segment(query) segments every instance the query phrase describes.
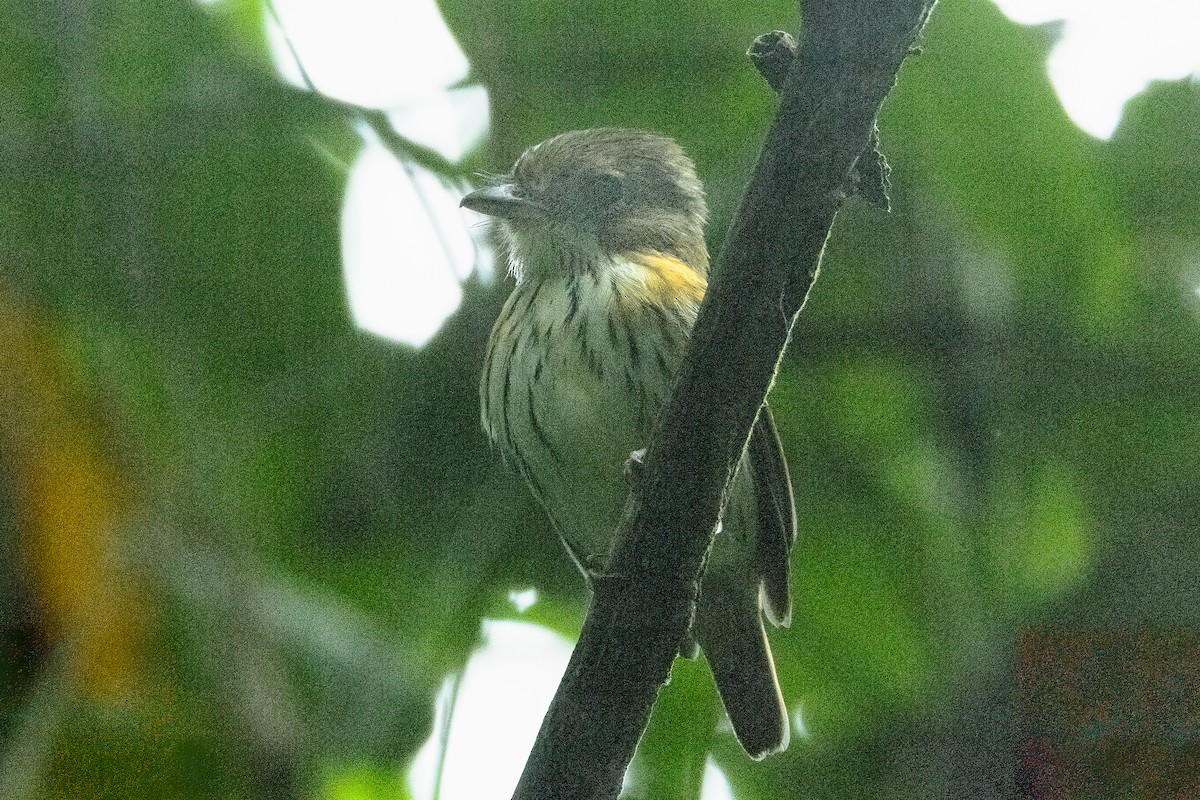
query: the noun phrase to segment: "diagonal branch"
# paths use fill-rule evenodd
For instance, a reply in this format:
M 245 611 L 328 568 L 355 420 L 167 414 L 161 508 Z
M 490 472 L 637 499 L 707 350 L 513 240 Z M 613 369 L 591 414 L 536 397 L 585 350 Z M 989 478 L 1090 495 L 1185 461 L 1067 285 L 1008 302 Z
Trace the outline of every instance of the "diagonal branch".
M 823 248 L 836 213 L 856 184 L 859 158 L 873 159 L 875 118 L 935 0 L 807 0 L 801 44 L 782 81 L 778 110 L 717 264 L 670 402 L 661 414 L 644 467 L 632 493 L 609 559 L 609 578 L 595 582 L 592 602 L 579 640 L 516 791 L 515 800 L 559 800 L 615 798 L 658 691 L 669 676 L 672 662 L 693 616 L 699 580 L 728 485 L 773 378 L 794 322 L 816 277 Z

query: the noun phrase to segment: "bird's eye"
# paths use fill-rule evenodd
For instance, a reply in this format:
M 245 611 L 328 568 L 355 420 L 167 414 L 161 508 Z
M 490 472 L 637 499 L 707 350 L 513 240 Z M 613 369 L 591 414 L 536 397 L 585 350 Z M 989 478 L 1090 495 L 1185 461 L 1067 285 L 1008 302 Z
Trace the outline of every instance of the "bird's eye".
M 588 176 L 585 180 L 583 186 L 583 193 L 595 208 L 606 208 L 612 206 L 622 199 L 624 192 L 623 180 L 617 175 L 609 173 L 599 173 Z

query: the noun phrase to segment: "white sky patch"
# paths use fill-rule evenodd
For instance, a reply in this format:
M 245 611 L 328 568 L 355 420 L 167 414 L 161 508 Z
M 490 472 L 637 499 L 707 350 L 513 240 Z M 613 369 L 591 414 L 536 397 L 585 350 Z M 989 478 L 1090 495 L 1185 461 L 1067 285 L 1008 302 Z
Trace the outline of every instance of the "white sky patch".
M 535 604 L 538 598 L 537 592 L 535 588 L 531 587 L 523 590 L 513 590 L 509 592 L 507 596 L 509 601 L 517 611 L 522 613 L 527 610 Z
M 545 713 L 566 668 L 572 648 L 571 642 L 545 628 L 524 622 L 484 620 L 484 645 L 470 658 L 460 684 L 452 715 L 441 777 L 439 800 L 510 800 Z M 418 753 L 407 776 L 414 800 L 430 800 L 434 794 L 440 744 L 447 721 L 440 710 L 431 737 Z M 439 698 L 439 710 L 447 705 Z
M 455 162 L 487 134 L 489 109 L 486 90 L 476 85 L 453 88 L 467 76 L 469 64 L 432 0 L 345 0 L 335 3 L 324 0 L 271 0 L 279 22 L 271 14 L 266 15 L 268 43 L 282 78 L 301 88 L 309 88 L 305 73 L 317 92 L 348 103 L 385 110 L 399 134 L 433 149 Z
M 1064 23 L 1063 34 L 1047 61 L 1049 76 L 1069 117 L 1086 132 L 1100 139 L 1109 139 L 1118 124 L 1126 101 L 1143 90 L 1152 79 L 1171 80 L 1200 75 L 1200 3 L 1193 0 L 1142 0 L 1138 3 L 1106 2 L 1099 0 L 995 0 L 1004 13 L 1021 24 L 1039 24 L 1060 20 Z
M 344 101 L 375 108 L 394 108 L 447 87 L 467 77 L 468 62 L 441 17 L 434 0 L 337 0 L 271 0 L 279 21 L 317 91 Z M 283 77 L 300 87 L 306 87 L 281 33 L 272 23 L 269 40 Z
M 483 86 L 453 87 L 467 76 L 469 65 L 432 0 L 270 0 L 276 16 L 266 14 L 268 42 L 282 78 L 301 88 L 310 88 L 343 102 L 385 110 L 393 127 L 403 138 L 432 149 L 454 163 L 480 142 L 488 130 L 489 102 Z M 342 214 L 343 271 L 351 313 L 358 327 L 380 336 L 418 347 L 426 343 L 462 302 L 461 282 L 478 266 L 482 277 L 490 276 L 492 257 L 477 225 L 480 217 L 457 207 L 467 187 L 450 185 L 425 169 L 396 160 L 364 126 L 364 146 L 349 173 Z
M 486 236 L 485 217 L 458 206 L 469 187 L 450 182 L 412 162 L 401 162 L 372 136 L 368 136 L 348 177 L 342 208 L 341 229 L 343 276 L 352 317 L 357 327 L 384 338 L 421 348 L 457 309 L 462 299 L 462 284 L 474 271 L 483 283 L 492 281 L 493 250 Z
M 490 111 L 487 92 L 482 86 L 474 85 L 456 89 L 450 89 L 429 95 L 389 111 L 388 116 L 393 127 L 405 138 L 434 150 L 452 162 L 458 161 L 473 147 L 481 141 L 488 128 Z
M 733 800 L 734 796 L 727 777 L 710 757 L 706 761 L 701 790 L 700 800 Z
M 343 270 L 349 304 L 356 325 L 380 336 L 419 347 L 427 342 L 457 308 L 462 298 L 461 283 L 477 265 L 486 266 L 491 263 L 476 215 L 459 209 L 458 204 L 465 189 L 449 184 L 439 176 L 415 165 L 401 162 L 370 135 L 348 177 L 341 219 Z

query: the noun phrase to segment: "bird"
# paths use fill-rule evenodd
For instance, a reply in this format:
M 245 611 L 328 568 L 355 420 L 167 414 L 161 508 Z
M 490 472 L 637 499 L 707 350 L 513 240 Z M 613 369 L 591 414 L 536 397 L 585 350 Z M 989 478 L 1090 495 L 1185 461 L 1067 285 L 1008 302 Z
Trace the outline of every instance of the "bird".
M 626 460 L 647 445 L 658 413 L 667 400 L 707 287 L 709 257 L 703 232 L 709 215 L 704 191 L 692 161 L 675 140 L 654 132 L 623 128 L 598 128 L 564 132 L 524 151 L 510 172 L 463 196 L 461 206 L 495 219 L 499 248 L 516 283 L 492 329 L 479 382 L 482 427 L 504 460 L 521 474 L 548 515 L 572 559 L 590 581 L 600 575 L 627 499 Z M 737 470 L 700 587 L 691 637 L 705 655 L 737 739 L 754 760 L 785 750 L 789 741 L 789 724 L 762 618 L 786 627 L 791 617 L 788 555 L 796 539 L 796 514 L 787 464 L 769 407 L 763 405 Z

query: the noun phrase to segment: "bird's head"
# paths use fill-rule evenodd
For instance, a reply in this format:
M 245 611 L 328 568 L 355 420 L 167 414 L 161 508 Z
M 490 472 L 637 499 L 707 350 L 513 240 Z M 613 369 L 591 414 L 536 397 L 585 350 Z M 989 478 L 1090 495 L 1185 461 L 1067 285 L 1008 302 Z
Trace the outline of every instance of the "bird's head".
M 707 271 L 708 258 L 703 233 L 707 210 L 702 186 L 691 161 L 675 141 L 665 136 L 634 129 L 604 128 L 566 132 L 530 148 L 521 155 L 510 174 L 501 177 L 497 183 L 464 196 L 462 206 L 499 219 L 513 266 L 518 275 L 564 273 L 595 269 L 618 256 L 654 252 L 679 259 L 702 275 Z

